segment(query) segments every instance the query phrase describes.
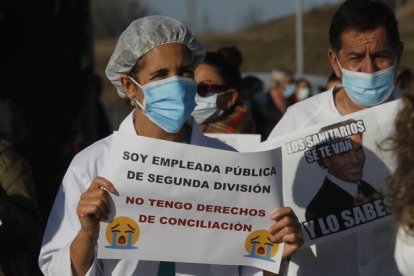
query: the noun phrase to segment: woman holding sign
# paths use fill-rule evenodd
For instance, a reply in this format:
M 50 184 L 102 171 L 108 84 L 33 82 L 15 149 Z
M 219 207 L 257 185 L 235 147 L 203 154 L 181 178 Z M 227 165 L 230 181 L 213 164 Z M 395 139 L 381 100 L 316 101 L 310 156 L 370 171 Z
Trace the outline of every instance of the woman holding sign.
M 106 70 L 107 76 L 115 86 L 119 95 L 124 98 L 129 98 L 136 107 L 125 119 L 120 126 L 119 132 L 176 142 L 214 148 L 232 150 L 227 146 L 216 140 L 203 136 L 197 125 L 190 116 L 195 106 L 196 85 L 193 79 L 194 69 L 204 58 L 204 49 L 184 24 L 173 19 L 162 16 L 149 16 L 134 21 L 121 35 Z M 166 275 L 158 262 L 150 261 L 106 259 L 96 259 L 96 249 L 100 223 L 107 218 L 111 210 L 109 193 L 117 193 L 113 184 L 99 176 L 105 174 L 112 135 L 97 142 L 77 155 L 72 162 L 63 180 L 48 221 L 39 258 L 39 265 L 45 275 L 151 275 Z M 281 208 L 273 214 L 271 219 L 275 221 L 269 230 L 273 241 L 282 241 L 286 243 L 283 256 L 287 257 L 294 253 L 302 244 L 302 233 L 298 221 L 290 208 Z M 251 267 L 181 263 L 177 263 L 172 275 L 229 275 L 255 275 L 261 271 Z

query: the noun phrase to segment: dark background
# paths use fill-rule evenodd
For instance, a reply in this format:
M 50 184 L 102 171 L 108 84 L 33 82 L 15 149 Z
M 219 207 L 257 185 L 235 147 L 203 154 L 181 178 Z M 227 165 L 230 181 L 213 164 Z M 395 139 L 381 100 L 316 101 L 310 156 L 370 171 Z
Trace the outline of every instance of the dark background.
M 0 49 L 0 100 L 12 100 L 22 119 L 19 123 L 24 125 L 25 135 L 20 141 L 15 141 L 15 147 L 29 162 L 33 174 L 38 205 L 41 213 L 41 226 L 45 226 L 54 199 L 64 174 L 73 156 L 81 149 L 100 138 L 110 133 L 98 101 L 99 93 L 99 81 L 94 72 L 92 27 L 88 0 L 63 1 L 45 0 L 40 1 L 24 0 L 1 0 L 0 5 L 0 32 L 1 36 Z M 0 118 L 2 120 L 8 120 L 12 118 Z

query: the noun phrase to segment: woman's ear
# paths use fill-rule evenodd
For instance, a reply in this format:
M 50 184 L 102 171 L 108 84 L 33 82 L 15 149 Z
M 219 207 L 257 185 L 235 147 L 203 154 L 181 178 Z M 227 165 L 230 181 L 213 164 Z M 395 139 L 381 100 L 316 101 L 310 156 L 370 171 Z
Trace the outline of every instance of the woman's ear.
M 123 88 L 126 93 L 128 98 L 131 99 L 135 98 L 137 93 L 137 87 L 126 74 L 121 74 L 120 77 L 120 81 Z
M 230 89 L 229 93 L 230 99 L 227 103 L 227 109 L 229 109 L 234 106 L 239 96 L 239 94 L 237 90 L 235 89 Z

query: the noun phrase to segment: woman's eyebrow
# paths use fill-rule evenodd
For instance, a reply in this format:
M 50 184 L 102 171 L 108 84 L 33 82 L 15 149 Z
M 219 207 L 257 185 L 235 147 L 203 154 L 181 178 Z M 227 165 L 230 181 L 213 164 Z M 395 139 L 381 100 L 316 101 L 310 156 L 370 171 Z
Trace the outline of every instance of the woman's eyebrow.
M 157 69 L 157 70 L 149 74 L 151 78 L 152 77 L 155 76 L 159 74 L 163 74 L 168 73 L 168 69 L 164 68 L 160 68 L 162 69 Z

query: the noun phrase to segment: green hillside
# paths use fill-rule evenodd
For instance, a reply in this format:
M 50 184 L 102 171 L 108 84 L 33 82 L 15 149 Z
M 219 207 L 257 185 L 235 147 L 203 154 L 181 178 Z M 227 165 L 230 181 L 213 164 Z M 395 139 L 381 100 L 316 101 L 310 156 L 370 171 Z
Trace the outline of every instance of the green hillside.
M 237 45 L 242 52 L 244 58 L 243 71 L 265 71 L 277 67 L 285 67 L 294 70 L 296 69 L 295 50 L 295 16 L 290 16 L 255 26 L 238 32 L 228 34 L 206 35 L 200 35 L 199 38 L 208 50 L 215 50 L 222 46 Z M 303 18 L 304 27 L 305 61 L 305 73 L 328 75 L 330 71 L 330 67 L 327 61 L 327 50 L 329 46 L 328 37 L 328 31 L 331 18 L 336 10 L 338 5 L 327 5 L 310 10 Z M 399 26 L 402 40 L 404 41 L 405 51 L 403 57 L 402 63 L 408 65 L 414 66 L 414 1 L 410 0 L 398 14 Z
M 295 53 L 295 16 L 289 16 L 249 28 L 235 33 L 197 35 L 208 50 L 215 50 L 223 46 L 235 45 L 239 47 L 244 57 L 243 71 L 267 71 L 277 67 L 284 67 L 296 70 Z M 331 18 L 337 8 L 337 5 L 328 5 L 313 9 L 304 15 L 305 72 L 309 74 L 318 74 L 326 76 L 331 72 L 327 59 L 328 39 L 328 30 Z M 116 39 L 95 41 L 95 54 L 96 70 L 102 81 L 103 87 L 102 100 L 105 106 L 116 105 L 124 108 L 125 104 L 117 95 L 114 88 L 109 82 L 104 74 L 104 69 L 115 46 Z M 404 43 L 404 52 L 402 60 L 402 64 L 408 65 L 414 68 L 414 0 L 407 0 L 407 3 L 398 14 L 401 36 Z

